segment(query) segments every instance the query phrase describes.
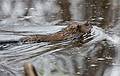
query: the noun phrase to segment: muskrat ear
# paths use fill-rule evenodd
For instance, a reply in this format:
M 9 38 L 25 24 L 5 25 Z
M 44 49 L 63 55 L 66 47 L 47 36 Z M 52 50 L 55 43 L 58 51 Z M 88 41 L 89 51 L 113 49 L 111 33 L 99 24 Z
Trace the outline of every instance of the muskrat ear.
M 81 27 L 81 25 L 78 24 L 77 27 L 79 30 Z

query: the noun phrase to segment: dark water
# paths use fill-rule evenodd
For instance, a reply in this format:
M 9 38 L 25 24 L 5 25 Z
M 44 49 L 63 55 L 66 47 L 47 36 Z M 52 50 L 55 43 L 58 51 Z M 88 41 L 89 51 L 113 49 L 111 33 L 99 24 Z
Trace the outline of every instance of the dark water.
M 120 40 L 119 35 L 119 27 L 119 4 L 120 4 L 119 0 L 18 0 L 0 0 L 0 20 L 1 18 L 0 25 L 0 76 L 24 76 L 23 65 L 28 62 L 33 64 L 35 67 L 39 76 L 119 76 L 119 64 L 120 66 L 119 57 L 119 44 Z M 67 23 L 71 20 L 76 20 L 80 21 L 89 20 L 92 24 L 94 27 L 91 34 L 93 38 L 94 39 L 87 42 L 88 43 L 82 44 L 78 41 L 80 40 L 72 40 L 50 43 L 52 42 L 46 42 L 27 44 L 16 43 L 19 39 L 27 35 L 36 34 L 48 34 L 56 32 L 67 26 Z M 2 43 L 5 42 L 7 43 Z

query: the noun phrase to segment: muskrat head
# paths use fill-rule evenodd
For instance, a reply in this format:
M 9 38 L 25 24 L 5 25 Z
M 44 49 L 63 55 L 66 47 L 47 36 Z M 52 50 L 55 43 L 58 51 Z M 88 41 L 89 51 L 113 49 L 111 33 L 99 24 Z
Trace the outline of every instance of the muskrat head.
M 90 31 L 92 27 L 89 23 L 88 21 L 79 22 L 77 21 L 73 21 L 75 22 L 71 22 L 69 26 L 70 27 L 65 30 L 72 32 L 70 33 L 78 33 L 76 32 L 81 33 L 86 33 L 90 32 Z
M 77 27 L 79 28 L 80 32 L 85 33 L 87 33 L 91 31 L 92 25 L 89 25 L 91 24 L 87 21 L 83 21 L 85 22 L 80 22 L 78 26 Z

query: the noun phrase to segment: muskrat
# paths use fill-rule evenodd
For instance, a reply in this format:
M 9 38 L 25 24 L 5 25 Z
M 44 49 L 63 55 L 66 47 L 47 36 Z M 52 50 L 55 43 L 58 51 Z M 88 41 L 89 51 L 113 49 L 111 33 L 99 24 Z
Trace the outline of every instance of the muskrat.
M 91 26 L 88 21 L 81 22 L 75 21 L 71 22 L 70 22 L 68 26 L 60 31 L 57 32 L 52 34 L 44 35 L 30 35 L 19 40 L 22 42 L 25 43 L 42 42 L 47 42 L 60 41 L 69 39 L 73 38 L 77 36 L 80 37 L 86 33 L 90 32 L 91 28 Z

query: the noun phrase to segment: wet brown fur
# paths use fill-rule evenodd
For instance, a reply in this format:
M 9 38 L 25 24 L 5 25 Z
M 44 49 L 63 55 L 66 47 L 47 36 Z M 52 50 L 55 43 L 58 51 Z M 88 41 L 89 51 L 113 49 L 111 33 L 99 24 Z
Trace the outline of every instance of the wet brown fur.
M 23 42 L 29 42 L 27 43 L 36 42 L 49 42 L 50 41 L 51 42 L 56 41 L 60 41 L 72 38 L 73 37 L 76 35 L 83 35 L 85 33 L 89 32 L 91 27 L 88 23 L 87 21 L 83 22 L 79 22 L 75 21 L 74 22 L 70 22 L 70 24 L 65 28 L 58 32 L 52 34 L 46 35 L 32 35 L 25 37 L 21 39 Z

